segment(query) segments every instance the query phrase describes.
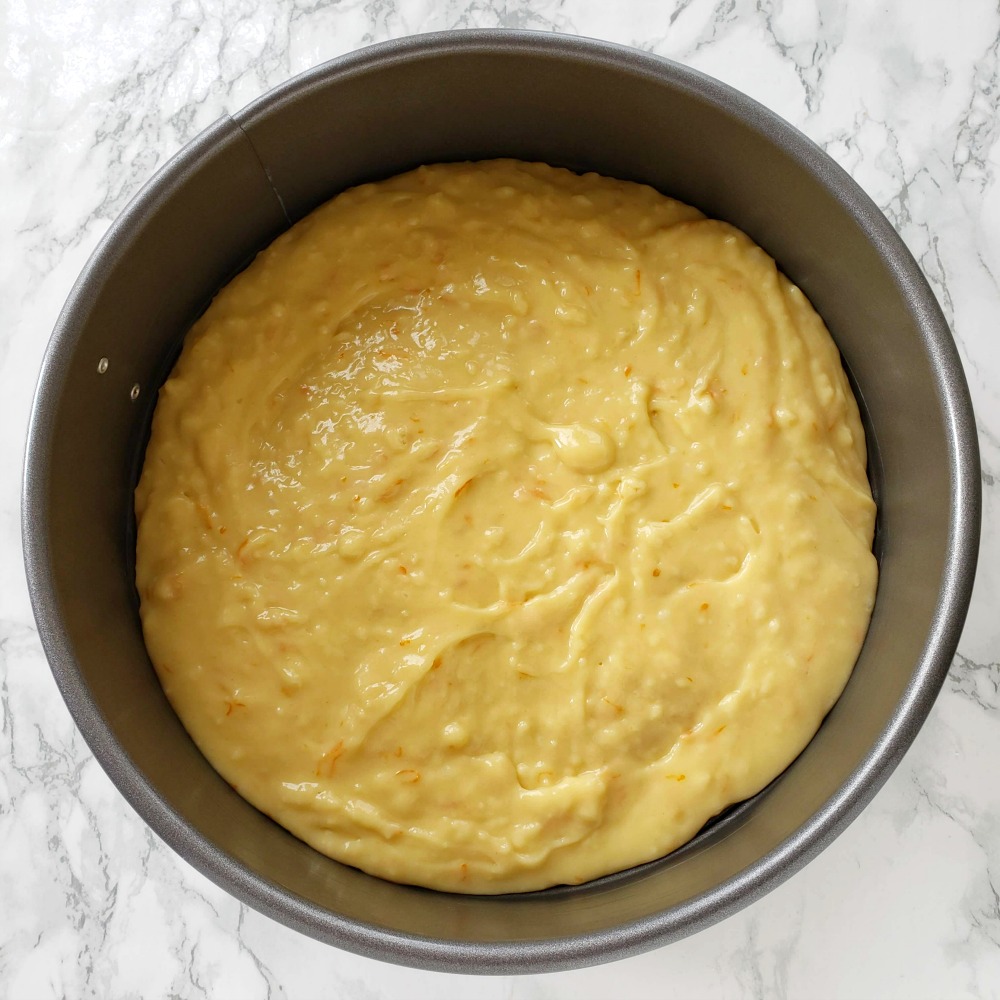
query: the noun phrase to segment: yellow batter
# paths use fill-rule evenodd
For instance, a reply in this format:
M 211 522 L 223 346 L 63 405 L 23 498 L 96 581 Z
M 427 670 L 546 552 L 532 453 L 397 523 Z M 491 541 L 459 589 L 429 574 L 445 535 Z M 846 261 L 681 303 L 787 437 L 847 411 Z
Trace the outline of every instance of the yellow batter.
M 669 853 L 727 805 L 759 791 L 802 750 L 845 685 L 867 628 L 878 572 L 871 551 L 874 517 L 858 413 L 833 342 L 807 300 L 744 234 L 642 186 L 537 165 L 502 161 L 428 167 L 341 195 L 292 228 L 221 292 L 192 332 L 159 401 L 138 494 L 137 580 L 147 645 L 168 697 L 209 761 L 251 802 L 323 853 L 389 879 L 466 892 L 492 893 L 579 882 Z

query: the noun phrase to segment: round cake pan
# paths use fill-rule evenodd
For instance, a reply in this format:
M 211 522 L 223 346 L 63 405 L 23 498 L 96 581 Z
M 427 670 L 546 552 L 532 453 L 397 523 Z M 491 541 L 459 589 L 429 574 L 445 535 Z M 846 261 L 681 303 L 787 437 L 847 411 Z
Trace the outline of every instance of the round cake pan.
M 934 702 L 954 654 L 970 597 L 979 539 L 980 473 L 974 417 L 956 348 L 933 295 L 906 247 L 870 199 L 820 149 L 766 109 L 711 78 L 648 54 L 579 38 L 518 32 L 480 31 L 428 35 L 375 46 L 305 73 L 205 131 L 156 174 L 108 231 L 75 287 L 55 329 L 41 372 L 29 432 L 23 493 L 23 538 L 29 586 L 40 634 L 61 692 L 93 753 L 137 812 L 180 855 L 236 897 L 303 933 L 367 956 L 433 969 L 498 973 L 551 970 L 613 960 L 688 935 L 747 905 L 811 860 L 860 812 L 902 757 Z M 426 163 L 512 156 L 644 182 L 741 228 L 770 253 L 826 319 L 856 388 L 868 437 L 871 479 L 879 508 L 875 548 L 882 572 L 871 626 L 852 679 L 813 741 L 781 777 L 759 795 L 716 820 L 687 846 L 654 863 L 581 886 L 508 897 L 457 896 L 388 883 L 320 856 L 242 800 L 202 758 L 163 696 L 142 641 L 134 582 L 133 494 L 157 391 L 178 352 L 183 335 L 220 287 L 287 226 L 346 187 Z

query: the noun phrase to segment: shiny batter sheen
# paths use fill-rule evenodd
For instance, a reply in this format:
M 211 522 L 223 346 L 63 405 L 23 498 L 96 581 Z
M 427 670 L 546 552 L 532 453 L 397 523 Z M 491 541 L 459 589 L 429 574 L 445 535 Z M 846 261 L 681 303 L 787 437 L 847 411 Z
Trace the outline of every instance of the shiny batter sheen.
M 463 892 L 491 893 L 579 882 L 669 853 L 727 805 L 759 791 L 802 750 L 843 688 L 866 633 L 878 572 L 871 550 L 875 510 L 865 472 L 865 440 L 835 345 L 807 300 L 744 234 L 643 186 L 536 165 L 501 161 L 429 167 L 345 192 L 292 228 L 221 292 L 193 330 L 160 397 L 136 502 L 139 521 L 137 579 L 147 646 L 171 703 L 208 759 L 249 801 L 322 852 L 385 878 Z

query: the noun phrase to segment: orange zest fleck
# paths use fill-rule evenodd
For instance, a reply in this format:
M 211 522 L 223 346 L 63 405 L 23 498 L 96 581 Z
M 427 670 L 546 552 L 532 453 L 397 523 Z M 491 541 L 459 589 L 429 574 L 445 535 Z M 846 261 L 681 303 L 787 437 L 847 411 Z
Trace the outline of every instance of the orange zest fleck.
M 201 518 L 205 526 L 210 530 L 214 527 L 209 509 L 203 503 L 198 503 L 196 507 Z
M 321 776 L 332 777 L 335 769 L 338 758 L 343 754 L 344 747 L 342 738 L 338 743 L 324 754 L 320 759 L 316 768 L 316 775 Z
M 401 487 L 406 480 L 398 479 L 379 496 L 379 502 L 388 502 L 398 495 Z

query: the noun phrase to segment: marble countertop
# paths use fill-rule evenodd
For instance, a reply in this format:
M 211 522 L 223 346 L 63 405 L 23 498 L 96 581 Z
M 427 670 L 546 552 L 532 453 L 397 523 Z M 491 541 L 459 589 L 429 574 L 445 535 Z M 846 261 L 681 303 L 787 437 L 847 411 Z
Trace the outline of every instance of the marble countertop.
M 219 0 L 0 0 L 0 461 L 8 471 L 0 484 L 0 994 L 13 997 L 429 998 L 784 997 L 1000 997 L 1000 484 L 1000 10 L 994 0 L 943 5 L 930 0 L 785 0 Z M 207 125 L 303 69 L 374 41 L 430 30 L 499 25 L 584 34 L 647 48 L 720 78 L 768 105 L 825 148 L 883 208 L 921 264 L 955 332 L 977 410 L 983 461 L 984 525 L 979 574 L 959 654 L 934 710 L 902 764 L 860 818 L 820 857 L 761 902 L 689 940 L 609 966 L 548 976 L 474 979 L 398 968 L 343 953 L 295 933 L 238 903 L 181 861 L 145 827 L 95 763 L 60 698 L 36 636 L 22 568 L 19 531 L 20 468 L 31 394 L 48 335 L 73 282 L 108 225 L 158 165 Z

